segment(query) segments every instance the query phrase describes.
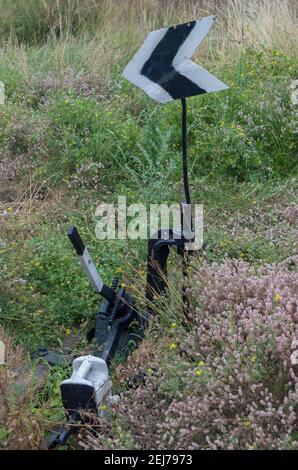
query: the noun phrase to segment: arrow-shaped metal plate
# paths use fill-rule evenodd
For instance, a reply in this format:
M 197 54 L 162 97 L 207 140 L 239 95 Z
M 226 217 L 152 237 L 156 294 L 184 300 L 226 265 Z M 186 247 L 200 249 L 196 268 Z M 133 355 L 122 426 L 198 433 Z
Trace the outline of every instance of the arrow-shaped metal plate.
M 215 17 L 210 16 L 202 19 L 154 31 L 149 34 L 141 47 L 127 66 L 123 73 L 125 78 L 143 90 L 153 99 L 162 103 L 176 99 L 184 98 L 205 93 L 223 90 L 229 87 L 207 71 L 190 60 L 196 49 L 207 34 L 213 24 Z

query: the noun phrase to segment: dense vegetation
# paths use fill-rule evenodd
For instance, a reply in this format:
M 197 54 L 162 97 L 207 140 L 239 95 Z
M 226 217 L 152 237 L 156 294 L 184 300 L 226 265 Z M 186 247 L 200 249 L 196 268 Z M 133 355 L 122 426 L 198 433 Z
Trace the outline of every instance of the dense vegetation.
M 297 108 L 293 93 L 298 73 L 296 44 L 297 18 L 294 1 L 166 1 L 44 0 L 0 0 L 0 81 L 4 82 L 6 99 L 0 107 L 0 257 L 0 308 L 1 334 L 8 348 L 7 368 L 0 368 L 2 399 L 0 417 L 0 446 L 5 447 L 34 448 L 42 446 L 42 433 L 51 421 L 63 419 L 58 384 L 70 372 L 56 366 L 43 384 L 27 378 L 34 369 L 27 353 L 42 345 L 58 347 L 78 335 L 77 351 L 87 351 L 84 334 L 92 323 L 98 303 L 75 258 L 64 232 L 70 223 L 77 224 L 108 283 L 116 271 L 123 274 L 123 281 L 142 303 L 145 280 L 146 241 L 98 241 L 95 236 L 95 208 L 99 202 L 117 202 L 118 195 L 126 195 L 129 203 L 181 202 L 182 194 L 179 102 L 159 106 L 124 80 L 120 73 L 149 30 L 208 14 L 218 14 L 217 25 L 196 54 L 196 59 L 230 86 L 229 91 L 188 99 L 190 177 L 193 202 L 204 204 L 204 248 L 192 260 L 188 275 L 190 307 L 187 323 L 182 317 L 179 275 L 170 270 L 169 301 L 160 300 L 159 313 L 148 328 L 147 337 L 128 363 L 121 364 L 113 371 L 115 391 L 120 392 L 120 403 L 101 424 L 97 438 L 82 430 L 79 443 L 86 448 L 297 448 L 297 407 L 298 379 L 289 357 L 298 344 L 297 279 Z M 133 377 L 145 375 L 145 383 L 130 383 Z M 18 423 L 21 418 L 26 432 L 19 435 Z M 173 257 L 172 267 L 180 261 Z M 75 439 L 69 446 L 79 446 Z

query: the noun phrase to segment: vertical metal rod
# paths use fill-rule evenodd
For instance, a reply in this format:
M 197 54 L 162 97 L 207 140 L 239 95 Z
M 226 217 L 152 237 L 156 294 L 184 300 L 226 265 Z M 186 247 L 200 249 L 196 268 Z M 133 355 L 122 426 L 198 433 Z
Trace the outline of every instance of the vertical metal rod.
M 186 100 L 185 98 L 181 98 L 182 110 L 182 145 L 183 167 L 183 175 L 184 189 L 186 202 L 187 204 L 191 204 L 188 178 L 188 168 L 187 145 L 187 115 Z
M 185 196 L 186 204 L 191 204 L 188 177 L 188 168 L 187 145 L 187 114 L 186 99 L 181 97 L 182 111 L 182 146 L 183 168 L 183 179 Z M 184 282 L 182 284 L 182 294 L 183 310 L 185 319 L 187 319 L 187 313 L 189 304 L 186 293 L 186 285 L 185 281 L 187 280 L 187 268 L 189 261 L 188 253 L 184 250 L 182 262 L 182 273 Z M 192 230 L 192 222 L 190 219 L 191 228 Z M 183 222 L 183 213 L 181 218 Z M 181 229 L 183 230 L 183 223 Z

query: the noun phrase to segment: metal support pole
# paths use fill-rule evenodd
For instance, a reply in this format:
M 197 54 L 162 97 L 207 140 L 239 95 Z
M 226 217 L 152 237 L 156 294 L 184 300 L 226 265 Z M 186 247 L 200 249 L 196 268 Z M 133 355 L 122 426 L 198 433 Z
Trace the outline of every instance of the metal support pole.
M 188 176 L 188 168 L 187 145 L 187 116 L 186 99 L 182 97 L 181 101 L 182 107 L 182 145 L 183 167 L 183 179 L 184 185 L 185 199 L 186 203 L 190 205 L 191 203 L 189 187 Z
M 188 173 L 188 167 L 187 144 L 187 112 L 186 99 L 181 97 L 182 111 L 182 116 L 181 114 L 182 122 L 182 144 L 183 178 L 185 196 L 185 200 L 186 204 L 191 205 L 191 201 L 189 188 Z M 187 313 L 188 301 L 186 293 L 186 288 L 185 281 L 187 278 L 187 268 L 189 261 L 189 253 L 185 250 L 183 251 L 182 268 L 183 279 L 182 288 L 182 292 L 183 310 L 185 318 L 187 318 Z M 183 224 L 184 220 L 183 213 L 181 213 L 181 225 L 182 234 L 184 229 Z M 190 228 L 192 231 L 192 225 L 191 206 L 190 209 Z

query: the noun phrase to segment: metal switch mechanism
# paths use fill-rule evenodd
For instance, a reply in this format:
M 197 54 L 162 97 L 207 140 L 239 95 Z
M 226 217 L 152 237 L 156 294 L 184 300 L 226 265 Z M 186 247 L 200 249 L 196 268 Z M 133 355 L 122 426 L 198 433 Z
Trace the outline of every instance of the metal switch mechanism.
M 132 298 L 123 287 L 119 287 L 119 278 L 115 276 L 110 287 L 104 284 L 98 273 L 94 263 L 75 226 L 71 225 L 68 230 L 67 234 L 76 251 L 82 266 L 95 292 L 100 294 L 104 299 L 101 304 L 99 311 L 96 315 L 96 322 L 95 327 L 89 336 L 89 339 L 95 339 L 96 347 L 95 355 L 105 360 L 108 366 L 118 351 L 123 353 L 122 347 L 127 341 L 127 337 L 130 333 L 129 329 L 129 325 L 133 320 L 137 320 L 138 316 Z
M 47 437 L 47 447 L 52 448 L 66 443 L 71 434 L 76 433 L 78 423 L 86 420 L 82 415 L 82 410 L 95 412 L 102 415 L 101 406 L 104 402 L 108 404 L 116 401 L 117 397 L 111 395 L 111 385 L 108 368 L 117 353 L 126 356 L 130 351 L 130 339 L 135 343 L 142 338 L 141 324 L 132 298 L 123 287 L 119 287 L 119 277 L 114 277 L 111 286 L 107 286 L 102 280 L 90 255 L 76 227 L 72 224 L 67 231 L 67 235 L 76 251 L 83 269 L 96 293 L 100 294 L 104 298 L 95 317 L 95 327 L 86 335 L 89 341 L 94 340 L 94 347 L 93 354 L 81 356 L 74 359 L 72 363 L 73 370 L 70 378 L 63 381 L 60 385 L 62 402 L 67 419 L 67 426 L 55 431 L 51 431 Z M 50 361 L 51 365 L 70 364 L 70 358 L 41 348 L 34 354 L 33 358 L 41 357 Z M 129 327 L 132 323 L 136 324 L 137 329 Z

